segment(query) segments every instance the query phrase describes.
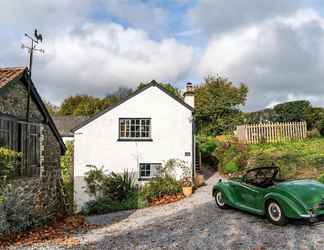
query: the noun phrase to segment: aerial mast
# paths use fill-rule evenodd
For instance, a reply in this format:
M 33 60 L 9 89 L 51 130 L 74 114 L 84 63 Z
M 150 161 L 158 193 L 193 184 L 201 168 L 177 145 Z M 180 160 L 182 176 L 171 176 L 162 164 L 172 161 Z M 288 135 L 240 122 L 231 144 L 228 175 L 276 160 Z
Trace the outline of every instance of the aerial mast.
M 30 110 L 30 106 L 31 86 L 31 79 L 32 71 L 33 59 L 34 51 L 41 52 L 39 53 L 44 53 L 44 49 L 38 49 L 37 47 L 38 43 L 43 41 L 43 39 L 42 34 L 39 34 L 36 28 L 34 32 L 34 37 L 26 33 L 25 32 L 25 37 L 26 37 L 30 40 L 31 44 L 30 46 L 26 46 L 25 44 L 22 44 L 21 48 L 23 49 L 27 49 L 27 50 L 29 54 L 29 64 L 28 75 L 29 79 L 27 81 L 27 90 L 28 92 L 27 97 L 26 124 L 26 148 L 25 146 L 26 154 L 26 166 L 28 166 L 29 160 L 29 153 L 28 155 L 29 147 L 29 134 L 30 128 L 29 130 Z

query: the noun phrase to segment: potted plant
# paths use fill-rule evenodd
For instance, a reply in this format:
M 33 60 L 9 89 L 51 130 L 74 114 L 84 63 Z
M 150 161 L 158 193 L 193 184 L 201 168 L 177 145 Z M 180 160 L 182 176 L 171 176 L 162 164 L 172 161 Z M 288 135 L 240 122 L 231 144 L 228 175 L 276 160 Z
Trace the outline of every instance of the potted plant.
M 181 181 L 182 190 L 184 195 L 187 197 L 191 196 L 193 190 L 192 186 L 192 182 L 190 177 L 184 177 Z

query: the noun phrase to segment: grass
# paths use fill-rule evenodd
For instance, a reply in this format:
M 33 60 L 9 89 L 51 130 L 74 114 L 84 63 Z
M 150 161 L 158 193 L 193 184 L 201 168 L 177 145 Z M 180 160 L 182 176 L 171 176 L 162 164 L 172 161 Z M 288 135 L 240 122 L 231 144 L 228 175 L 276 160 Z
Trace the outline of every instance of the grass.
M 290 179 L 309 178 L 317 178 L 324 173 L 324 138 L 315 138 L 313 139 L 308 139 L 301 141 L 293 141 L 282 143 L 261 144 L 251 145 L 248 146 L 248 153 L 250 159 L 256 159 L 262 155 L 270 158 L 278 166 L 279 166 L 285 177 Z
M 280 168 L 282 178 L 289 179 L 318 179 L 324 175 L 324 138 L 313 138 L 300 141 L 290 141 L 282 143 L 270 143 L 246 145 L 228 142 L 219 144 L 214 153 L 219 162 L 218 167 L 221 172 L 225 174 L 229 174 L 234 177 L 242 174 L 248 169 L 257 167 L 276 166 Z M 234 168 L 234 162 L 236 165 L 239 168 Z M 324 183 L 324 177 L 320 178 Z

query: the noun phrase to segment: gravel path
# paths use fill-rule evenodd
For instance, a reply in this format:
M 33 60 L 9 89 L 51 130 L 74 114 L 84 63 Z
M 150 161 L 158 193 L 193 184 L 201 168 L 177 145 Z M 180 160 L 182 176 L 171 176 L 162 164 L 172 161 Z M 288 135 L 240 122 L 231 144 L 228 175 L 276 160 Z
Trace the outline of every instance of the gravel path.
M 197 190 L 191 197 L 175 203 L 157 207 L 133 211 L 120 212 L 106 215 L 89 217 L 87 219 L 89 223 L 104 224 L 102 228 L 93 230 L 84 235 L 77 235 L 82 244 L 78 249 L 324 249 L 324 224 L 316 224 L 312 226 L 305 225 L 291 224 L 285 227 L 278 227 L 271 224 L 262 218 L 232 209 L 226 210 L 221 210 L 217 208 L 211 194 L 213 184 L 220 178 L 216 173 L 207 181 L 207 185 Z M 34 249 L 54 249 L 54 245 L 50 248 L 40 247 Z

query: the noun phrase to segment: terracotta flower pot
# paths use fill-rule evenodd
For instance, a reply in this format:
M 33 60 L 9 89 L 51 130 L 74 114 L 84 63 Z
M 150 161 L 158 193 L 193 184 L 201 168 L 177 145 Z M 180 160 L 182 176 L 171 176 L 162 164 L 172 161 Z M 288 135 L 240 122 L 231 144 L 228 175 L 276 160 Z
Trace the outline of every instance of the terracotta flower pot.
M 184 196 L 187 197 L 188 197 L 192 195 L 192 187 L 184 187 L 182 188 Z
M 203 175 L 199 174 L 196 176 L 196 178 L 195 182 L 197 187 L 199 187 L 203 185 L 204 185 L 205 182 L 204 177 Z

